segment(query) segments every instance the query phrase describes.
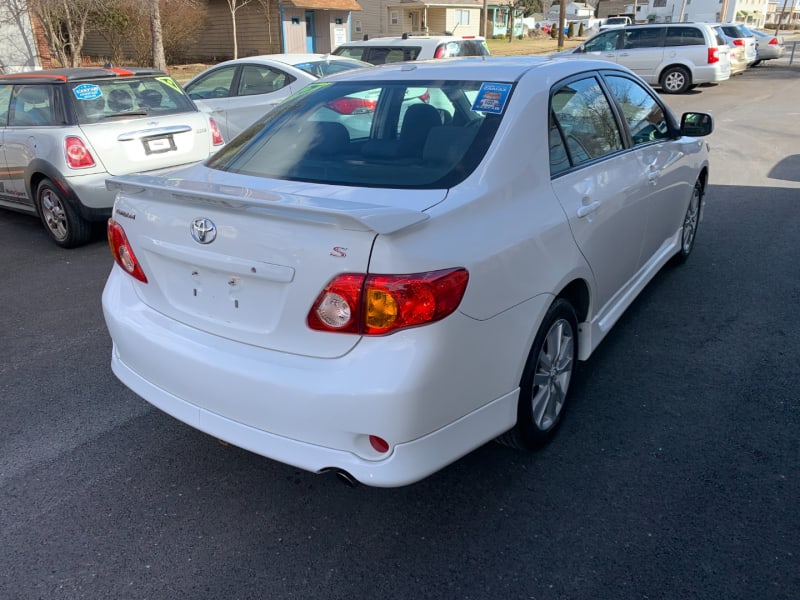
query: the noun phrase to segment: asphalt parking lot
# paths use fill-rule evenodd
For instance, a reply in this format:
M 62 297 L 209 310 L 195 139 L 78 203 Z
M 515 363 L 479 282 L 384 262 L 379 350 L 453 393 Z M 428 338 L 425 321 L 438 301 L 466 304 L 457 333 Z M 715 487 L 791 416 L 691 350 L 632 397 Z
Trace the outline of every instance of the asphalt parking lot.
M 311 475 L 222 444 L 150 407 L 118 382 L 108 368 L 111 345 L 100 310 L 100 293 L 112 262 L 101 231 L 88 246 L 65 252 L 51 243 L 35 218 L 0 211 L 0 424 L 0 598 L 16 599 L 382 598 L 685 599 L 795 599 L 800 597 L 800 327 L 796 314 L 800 299 L 800 149 L 800 64 L 783 60 L 757 67 L 728 82 L 681 96 L 662 96 L 674 110 L 708 110 L 714 114 L 711 183 L 694 253 L 686 265 L 661 272 L 580 370 L 571 408 L 554 443 L 534 455 L 490 443 L 421 483 L 399 489 L 347 488 L 332 477 Z

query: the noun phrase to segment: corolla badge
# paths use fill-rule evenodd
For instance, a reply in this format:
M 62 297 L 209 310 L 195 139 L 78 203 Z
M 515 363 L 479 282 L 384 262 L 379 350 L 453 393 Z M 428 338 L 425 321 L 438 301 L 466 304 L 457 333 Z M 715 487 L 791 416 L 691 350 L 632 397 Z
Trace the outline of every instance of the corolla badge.
M 208 244 L 212 242 L 216 239 L 217 231 L 215 224 L 209 219 L 202 217 L 198 217 L 193 220 L 190 227 L 192 238 L 200 244 Z

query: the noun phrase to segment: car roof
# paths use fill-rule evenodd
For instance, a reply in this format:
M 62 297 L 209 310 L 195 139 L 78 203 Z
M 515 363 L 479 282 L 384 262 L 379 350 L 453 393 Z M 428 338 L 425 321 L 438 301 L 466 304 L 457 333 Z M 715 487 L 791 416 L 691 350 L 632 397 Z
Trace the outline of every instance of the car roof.
M 269 54 L 249 56 L 218 63 L 215 67 L 226 65 L 253 63 L 261 63 L 266 64 L 279 63 L 292 66 L 309 62 L 321 62 L 325 61 L 361 63 L 365 66 L 373 66 L 368 63 L 354 59 L 339 56 L 331 54 L 313 53 L 295 53 L 291 54 Z
M 629 73 L 630 71 L 616 64 L 596 59 L 573 59 L 548 56 L 475 56 L 466 57 L 423 60 L 389 63 L 371 68 L 348 71 L 331 76 L 328 80 L 358 82 L 362 81 L 425 80 L 483 81 L 487 82 L 510 83 L 518 80 L 527 73 L 534 70 L 542 70 L 543 79 L 550 80 L 589 70 L 608 69 Z
M 400 37 L 377 37 L 364 40 L 358 40 L 341 43 L 338 47 L 369 46 L 385 46 L 389 45 L 408 46 L 414 46 L 429 43 L 433 43 L 437 44 L 445 42 L 476 41 L 483 41 L 484 37 L 467 37 L 448 35 L 409 35 L 405 34 Z
M 0 83 L 64 83 L 72 81 L 77 81 L 119 77 L 145 76 L 152 75 L 167 75 L 162 71 L 150 68 L 134 67 L 76 67 L 27 71 L 0 75 Z

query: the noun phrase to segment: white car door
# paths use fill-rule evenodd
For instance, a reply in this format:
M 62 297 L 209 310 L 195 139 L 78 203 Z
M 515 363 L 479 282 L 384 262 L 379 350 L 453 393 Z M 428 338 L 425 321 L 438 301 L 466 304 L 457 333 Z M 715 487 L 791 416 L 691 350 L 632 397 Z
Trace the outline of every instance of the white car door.
M 649 210 L 646 231 L 643 239 L 642 264 L 651 263 L 658 266 L 664 252 L 669 251 L 669 245 L 674 243 L 677 231 L 681 228 L 692 191 L 692 182 L 686 180 L 681 168 L 685 166 L 688 152 L 676 147 L 683 143 L 673 138 L 667 122 L 666 110 L 650 89 L 627 77 L 609 74 L 605 79 L 618 102 L 631 134 L 633 145 L 627 160 L 631 170 L 644 175 L 639 188 L 639 196 L 649 204 Z
M 550 150 L 552 183 L 553 189 L 566 214 L 575 240 L 594 273 L 597 292 L 597 306 L 599 311 L 621 291 L 638 270 L 648 215 L 648 202 L 640 194 L 643 176 L 624 152 L 623 138 L 609 101 L 595 76 L 589 76 L 570 81 L 555 92 L 551 102 Z

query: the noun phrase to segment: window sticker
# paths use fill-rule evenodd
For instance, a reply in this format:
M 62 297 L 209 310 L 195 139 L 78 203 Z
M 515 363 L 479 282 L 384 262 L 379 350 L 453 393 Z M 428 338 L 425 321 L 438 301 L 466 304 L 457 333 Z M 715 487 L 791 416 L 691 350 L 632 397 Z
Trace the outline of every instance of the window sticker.
M 92 84 L 82 84 L 73 88 L 73 93 L 78 100 L 93 100 L 102 97 L 102 90 L 98 85 Z
M 483 82 L 472 106 L 473 111 L 497 114 L 501 114 L 507 101 L 512 86 L 508 83 L 489 83 Z
M 156 77 L 156 80 L 170 87 L 179 92 L 183 92 L 183 91 L 179 84 L 175 80 L 170 77 Z

